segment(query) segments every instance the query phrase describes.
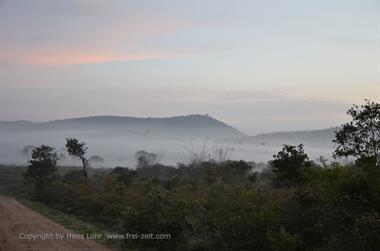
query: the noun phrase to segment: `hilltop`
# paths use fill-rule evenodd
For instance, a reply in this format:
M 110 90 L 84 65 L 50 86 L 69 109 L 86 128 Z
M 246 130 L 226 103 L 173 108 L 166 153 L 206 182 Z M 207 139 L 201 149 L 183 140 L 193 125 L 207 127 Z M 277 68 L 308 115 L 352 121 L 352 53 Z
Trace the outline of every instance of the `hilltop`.
M 84 117 L 43 122 L 19 121 L 6 121 L 0 122 L 0 132 L 4 132 L 9 133 L 14 132 L 63 131 L 81 131 L 92 132 L 94 131 L 112 133 L 129 133 L 153 136 L 191 137 L 210 138 L 231 138 L 244 137 L 248 135 L 225 123 L 207 115 L 192 114 L 194 115 L 179 116 L 162 118 L 148 118 L 113 116 L 102 116 Z

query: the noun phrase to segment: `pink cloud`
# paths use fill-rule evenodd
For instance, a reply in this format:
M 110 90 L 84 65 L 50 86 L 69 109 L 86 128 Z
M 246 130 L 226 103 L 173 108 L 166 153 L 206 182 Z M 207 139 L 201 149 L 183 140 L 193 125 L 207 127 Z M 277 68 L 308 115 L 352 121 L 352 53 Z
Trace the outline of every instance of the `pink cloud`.
M 174 21 L 169 18 L 163 17 L 159 18 L 123 17 L 119 17 L 111 20 L 105 20 L 104 24 L 97 26 L 85 23 L 77 28 L 66 29 L 69 25 L 65 25 L 57 31 L 50 31 L 52 39 L 45 41 L 41 41 L 37 44 L 25 44 L 10 40 L 0 46 L 0 63 L 29 65 L 34 66 L 64 65 L 87 64 L 94 64 L 121 61 L 133 61 L 150 60 L 170 58 L 181 56 L 183 55 L 172 50 L 166 51 L 161 48 L 153 48 L 149 50 L 141 46 L 146 40 L 151 41 L 155 41 L 166 36 L 170 36 L 186 27 L 193 25 L 181 19 Z M 63 36 L 62 42 L 58 39 Z M 129 50 L 126 52 L 126 46 Z
M 69 51 L 50 52 L 48 51 L 33 52 L 29 52 L 13 54 L 3 55 L 0 60 L 9 63 L 23 64 L 37 66 L 69 65 L 80 64 L 94 64 L 111 62 L 124 61 L 133 61 L 152 60 L 159 59 L 172 58 L 180 56 L 178 53 L 168 52 L 155 52 L 133 53 L 124 53 L 104 52 L 98 51 L 84 52 L 73 50 Z

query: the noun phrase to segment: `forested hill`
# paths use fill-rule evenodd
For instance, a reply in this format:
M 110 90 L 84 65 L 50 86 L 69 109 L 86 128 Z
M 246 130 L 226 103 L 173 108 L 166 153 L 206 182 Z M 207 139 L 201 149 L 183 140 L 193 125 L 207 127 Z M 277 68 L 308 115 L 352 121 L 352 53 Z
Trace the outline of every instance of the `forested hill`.
M 0 122 L 0 132 L 23 132 L 46 131 L 102 131 L 112 133 L 130 133 L 157 136 L 172 136 L 181 137 L 179 136 L 222 138 L 238 138 L 248 136 L 235 128 L 207 115 L 194 114 L 194 115 L 181 116 L 162 118 L 145 118 L 131 117 L 109 116 L 103 116 L 85 117 L 44 122 L 16 121 Z

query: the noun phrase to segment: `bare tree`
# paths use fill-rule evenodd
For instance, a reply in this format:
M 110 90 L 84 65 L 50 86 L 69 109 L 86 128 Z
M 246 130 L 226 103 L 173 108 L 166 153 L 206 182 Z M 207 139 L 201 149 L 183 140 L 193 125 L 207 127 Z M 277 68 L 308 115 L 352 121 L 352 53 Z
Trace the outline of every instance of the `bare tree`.
M 223 145 L 217 144 L 214 142 L 210 148 L 207 143 L 208 142 L 204 142 L 202 146 L 199 150 L 194 150 L 194 148 L 186 148 L 187 152 L 188 159 L 187 163 L 191 166 L 194 167 L 198 167 L 201 163 L 206 161 L 210 161 L 218 163 L 222 163 L 230 158 L 234 150 L 235 149 L 231 146 L 227 145 Z
M 234 150 L 234 148 L 228 145 L 218 145 L 214 144 L 211 149 L 211 160 L 212 160 L 218 163 L 221 163 L 229 159 L 230 159 L 231 156 Z

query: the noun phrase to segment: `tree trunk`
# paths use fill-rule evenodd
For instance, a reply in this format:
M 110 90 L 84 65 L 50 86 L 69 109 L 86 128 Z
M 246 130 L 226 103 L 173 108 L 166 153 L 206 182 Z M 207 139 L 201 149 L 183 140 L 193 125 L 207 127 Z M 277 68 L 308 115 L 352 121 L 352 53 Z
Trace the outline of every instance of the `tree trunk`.
M 83 167 L 83 172 L 86 184 L 87 183 L 88 183 L 87 167 L 87 160 L 85 158 L 81 158 Z

